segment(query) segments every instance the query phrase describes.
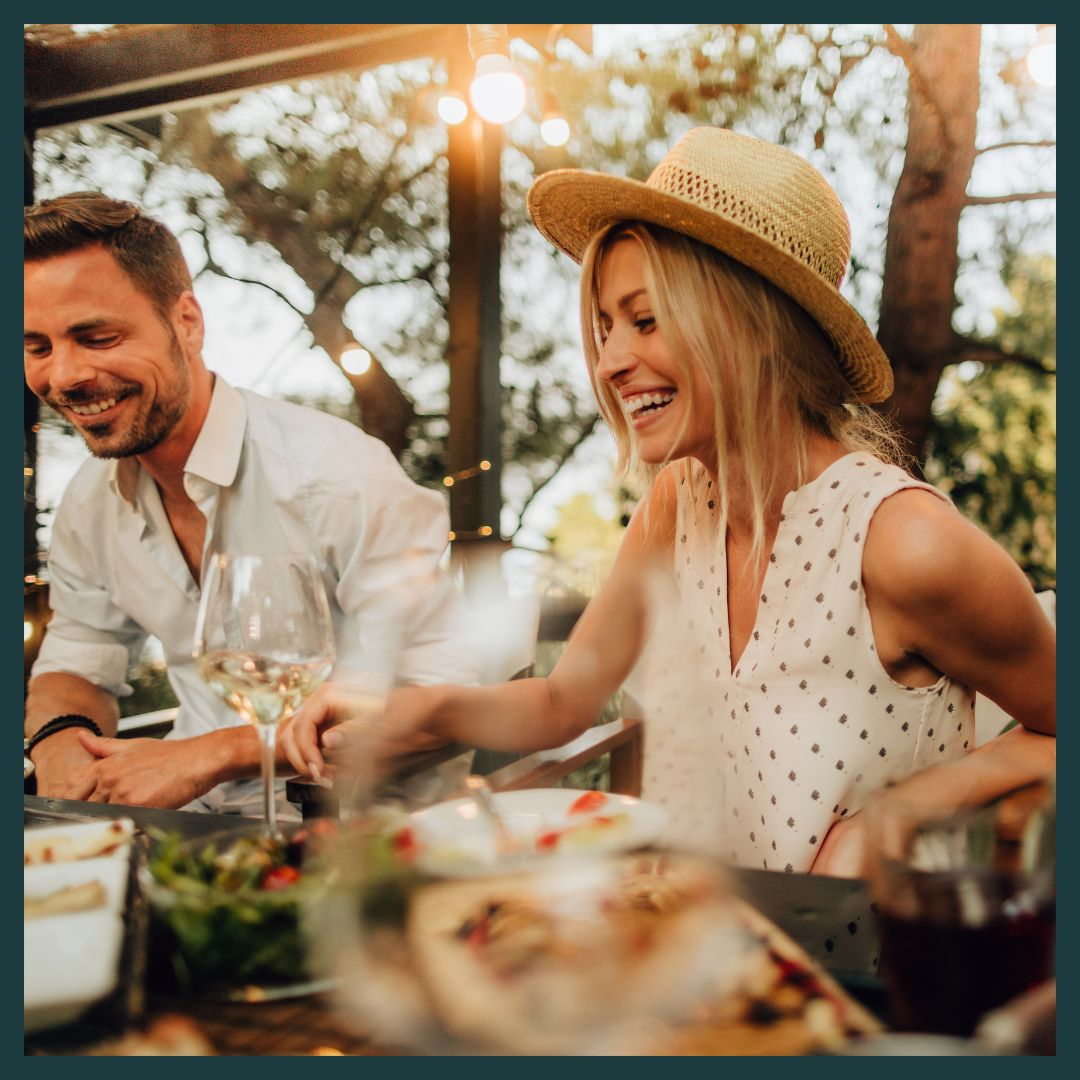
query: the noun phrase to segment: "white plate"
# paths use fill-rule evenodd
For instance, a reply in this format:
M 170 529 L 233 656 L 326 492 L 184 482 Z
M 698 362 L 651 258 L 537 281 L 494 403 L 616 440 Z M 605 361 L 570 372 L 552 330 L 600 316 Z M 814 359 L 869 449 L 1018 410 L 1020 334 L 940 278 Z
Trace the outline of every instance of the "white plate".
M 463 798 L 441 803 L 410 815 L 418 845 L 417 866 L 430 873 L 453 876 L 476 876 L 499 870 L 546 863 L 557 857 L 629 850 L 647 845 L 659 838 L 668 825 L 668 813 L 659 806 L 625 795 L 607 794 L 602 805 L 587 813 L 568 814 L 570 808 L 584 793 L 573 789 L 532 789 L 494 794 L 495 805 L 509 828 L 532 856 L 514 858 L 511 864 L 498 858 L 493 830 L 472 799 Z M 598 816 L 617 818 L 614 826 L 584 833 L 549 852 L 536 852 L 536 838 L 551 831 L 579 826 Z
M 134 825 L 130 818 L 112 819 L 32 828 L 24 830 L 24 864 L 33 852 L 35 863 L 61 863 L 87 858 L 109 858 L 128 861 Z M 101 841 L 117 841 L 107 852 L 100 851 Z M 42 847 L 50 848 L 49 857 L 40 858 Z
M 109 994 L 117 984 L 117 971 L 123 936 L 123 919 L 112 911 L 98 910 L 33 920 L 24 924 L 24 1030 L 34 1032 L 73 1021 L 95 1002 Z
M 49 895 L 65 887 L 97 881 L 104 887 L 106 894 L 105 909 L 122 914 L 124 909 L 128 872 L 127 862 L 113 857 L 105 857 L 62 863 L 24 866 L 24 896 L 36 899 Z

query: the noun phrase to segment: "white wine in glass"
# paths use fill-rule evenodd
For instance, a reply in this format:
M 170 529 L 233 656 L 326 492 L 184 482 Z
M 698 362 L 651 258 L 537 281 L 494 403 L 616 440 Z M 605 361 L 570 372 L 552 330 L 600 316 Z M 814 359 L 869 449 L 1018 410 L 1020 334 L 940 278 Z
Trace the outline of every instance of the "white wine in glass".
M 208 685 L 259 732 L 266 830 L 271 835 L 277 835 L 274 779 L 277 729 L 329 675 L 334 661 L 334 640 L 331 616 L 318 565 L 310 555 L 214 555 L 206 569 L 196 625 L 193 653 L 201 675 Z

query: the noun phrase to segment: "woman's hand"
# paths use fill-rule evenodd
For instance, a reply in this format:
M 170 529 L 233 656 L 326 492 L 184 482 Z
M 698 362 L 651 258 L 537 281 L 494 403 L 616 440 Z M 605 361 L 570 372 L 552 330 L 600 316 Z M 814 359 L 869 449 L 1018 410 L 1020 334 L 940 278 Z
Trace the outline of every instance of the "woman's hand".
M 323 752 L 353 749 L 362 752 L 366 761 L 375 765 L 406 752 L 430 745 L 433 740 L 417 736 L 433 720 L 436 700 L 433 687 L 412 687 L 394 690 L 384 697 L 349 689 L 336 684 L 323 684 L 281 733 L 282 747 L 290 763 L 301 774 L 321 782 L 331 768 L 326 762 Z
M 823 840 L 810 870 L 814 874 L 851 878 L 863 877 L 865 873 L 866 845 L 865 822 L 862 814 L 856 813 L 850 817 L 837 820 L 831 827 Z

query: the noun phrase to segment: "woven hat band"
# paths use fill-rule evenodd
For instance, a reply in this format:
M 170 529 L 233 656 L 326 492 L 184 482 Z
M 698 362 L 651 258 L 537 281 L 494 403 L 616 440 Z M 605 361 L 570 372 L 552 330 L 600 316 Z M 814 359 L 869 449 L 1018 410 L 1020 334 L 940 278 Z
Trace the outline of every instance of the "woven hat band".
M 760 188 L 755 191 L 752 185 L 760 183 L 760 176 L 734 177 L 728 182 L 711 180 L 675 162 L 665 160 L 653 172 L 645 183 L 652 189 L 685 200 L 754 233 L 775 246 L 787 251 L 809 268 L 838 288 L 845 274 L 850 253 L 850 230 L 846 214 L 831 188 L 812 169 L 814 199 L 807 199 L 807 175 L 793 177 L 790 185 L 778 184 L 763 198 Z

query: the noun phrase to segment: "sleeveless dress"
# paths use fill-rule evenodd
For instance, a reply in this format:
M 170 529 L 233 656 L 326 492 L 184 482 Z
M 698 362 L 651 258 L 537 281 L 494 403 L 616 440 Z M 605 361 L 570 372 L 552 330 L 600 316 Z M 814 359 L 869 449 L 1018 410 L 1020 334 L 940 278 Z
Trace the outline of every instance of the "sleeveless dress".
M 890 677 L 878 658 L 862 583 L 862 556 L 868 524 L 882 500 L 903 489 L 922 488 L 947 497 L 895 467 L 859 451 L 840 458 L 809 483 L 786 496 L 751 636 L 733 671 L 729 652 L 725 520 L 704 469 L 695 462 L 680 462 L 673 579 L 660 594 L 646 647 L 625 686 L 645 719 L 643 797 L 666 807 L 671 817 L 669 843 L 725 856 L 737 864 L 789 872 L 808 870 L 830 825 L 860 809 L 873 791 L 923 768 L 964 754 L 974 743 L 974 694 L 945 676 L 927 688 L 902 686 Z

